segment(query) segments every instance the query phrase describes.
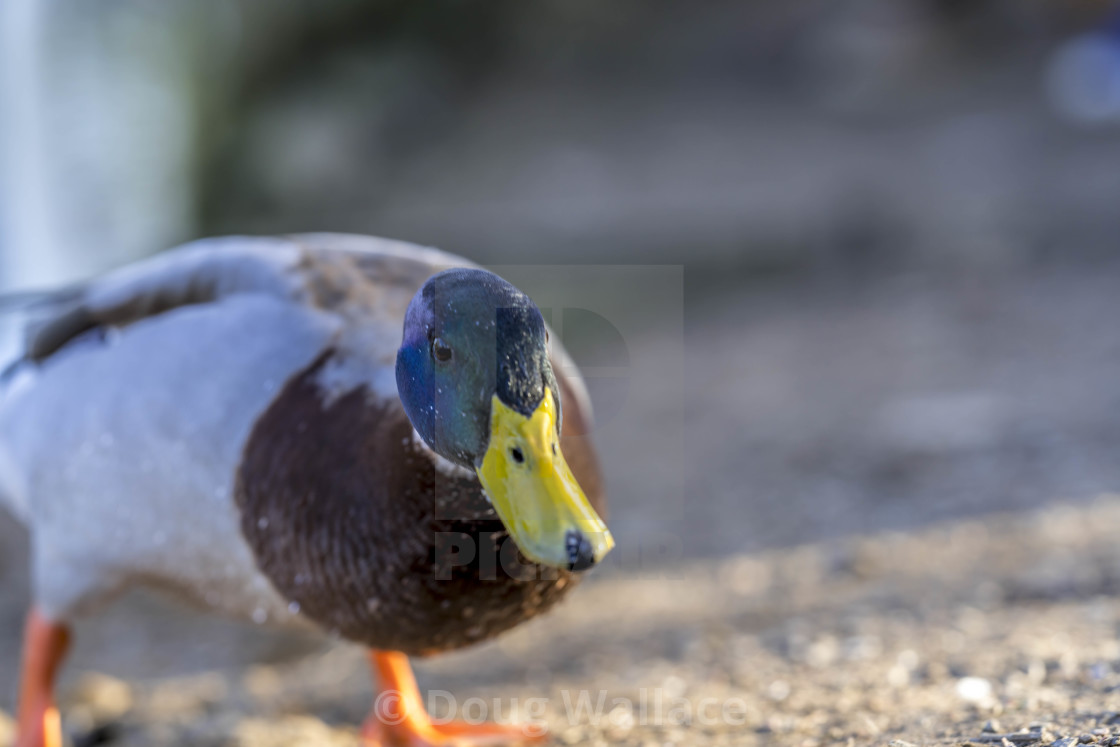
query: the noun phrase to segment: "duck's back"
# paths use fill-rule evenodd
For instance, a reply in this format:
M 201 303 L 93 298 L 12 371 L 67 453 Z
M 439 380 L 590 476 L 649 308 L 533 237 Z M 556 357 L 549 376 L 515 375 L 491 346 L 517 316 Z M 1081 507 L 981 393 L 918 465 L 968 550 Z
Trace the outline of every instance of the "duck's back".
M 232 494 L 237 467 L 251 427 L 289 380 L 335 346 L 368 353 L 341 357 L 321 374 L 325 390 L 364 384 L 377 396 L 395 398 L 391 365 L 407 301 L 427 277 L 445 267 L 470 263 L 442 252 L 364 237 L 321 235 L 274 239 L 235 238 L 198 242 L 127 268 L 66 296 L 28 334 L 27 361 L 9 373 L 0 402 L 0 498 L 31 528 L 36 595 L 49 614 L 69 616 L 138 578 L 180 590 L 209 606 L 262 621 L 288 617 L 288 607 L 260 573 L 243 539 Z

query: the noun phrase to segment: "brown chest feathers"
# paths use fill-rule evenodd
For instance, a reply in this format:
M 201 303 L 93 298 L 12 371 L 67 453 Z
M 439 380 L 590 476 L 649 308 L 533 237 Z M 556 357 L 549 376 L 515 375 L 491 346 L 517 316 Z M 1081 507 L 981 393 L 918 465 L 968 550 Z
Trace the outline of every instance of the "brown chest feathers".
M 518 552 L 474 477 L 437 470 L 431 460 L 413 441 L 413 430 L 398 400 L 379 401 L 362 388 L 326 403 L 313 377 L 327 356 L 291 381 L 253 427 L 237 474 L 236 495 L 243 531 L 261 570 L 281 594 L 321 627 L 363 645 L 421 655 L 464 646 L 492 637 L 550 608 L 575 585 L 575 575 L 533 564 Z M 601 503 L 597 462 L 587 440 L 578 435 L 583 418 L 566 410 L 562 447 L 592 502 Z

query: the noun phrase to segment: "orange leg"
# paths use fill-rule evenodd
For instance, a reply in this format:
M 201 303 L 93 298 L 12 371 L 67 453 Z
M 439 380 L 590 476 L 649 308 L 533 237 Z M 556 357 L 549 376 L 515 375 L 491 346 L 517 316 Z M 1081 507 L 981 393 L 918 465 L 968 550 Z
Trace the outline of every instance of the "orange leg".
M 62 738 L 59 714 L 53 700 L 53 687 L 59 667 L 69 647 L 69 631 L 65 626 L 48 620 L 37 608 L 33 608 L 27 616 L 24 634 L 24 648 L 19 697 L 19 717 L 16 747 L 62 747 Z
M 545 738 L 538 728 L 491 723 L 475 724 L 463 722 L 433 723 L 426 710 L 407 657 L 399 652 L 371 651 L 370 660 L 380 686 L 380 693 L 362 731 L 367 747 L 465 747 L 469 745 L 505 745 L 527 743 L 538 743 Z

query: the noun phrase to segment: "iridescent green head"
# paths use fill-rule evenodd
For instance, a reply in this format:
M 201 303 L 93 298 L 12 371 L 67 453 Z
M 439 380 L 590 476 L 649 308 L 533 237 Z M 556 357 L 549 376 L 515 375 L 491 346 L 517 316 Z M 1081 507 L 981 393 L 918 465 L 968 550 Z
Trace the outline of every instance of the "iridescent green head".
M 527 416 L 537 409 L 547 389 L 557 392 L 554 375 L 547 353 L 547 340 L 543 316 L 527 295 L 493 273 L 478 269 L 451 269 L 430 278 L 412 300 L 406 313 L 402 345 L 398 353 L 396 369 L 398 389 L 408 416 L 423 439 L 440 455 L 471 470 L 480 465 L 489 443 L 491 399 L 495 394 L 510 408 Z
M 605 555 L 614 544 L 604 524 L 592 509 L 560 452 L 561 405 L 556 380 L 548 355 L 546 326 L 539 310 L 525 294 L 493 273 L 478 269 L 452 269 L 433 276 L 415 295 L 406 311 L 402 344 L 395 361 L 398 390 L 408 418 L 429 447 L 450 461 L 476 471 L 497 512 L 525 555 L 546 565 L 584 569 Z

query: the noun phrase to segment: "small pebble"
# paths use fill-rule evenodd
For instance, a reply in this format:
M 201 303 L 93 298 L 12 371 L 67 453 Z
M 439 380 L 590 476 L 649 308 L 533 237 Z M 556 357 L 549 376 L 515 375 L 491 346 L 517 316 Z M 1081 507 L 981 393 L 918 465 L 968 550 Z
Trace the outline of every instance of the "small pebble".
M 73 696 L 84 708 L 89 710 L 94 720 L 101 723 L 118 719 L 133 707 L 133 699 L 131 687 L 126 682 L 101 674 L 87 673 L 82 676 L 74 690 Z
M 976 703 L 988 700 L 991 696 L 992 692 L 991 684 L 985 679 L 971 676 L 961 678 L 957 683 L 956 689 L 958 696 L 967 701 Z

